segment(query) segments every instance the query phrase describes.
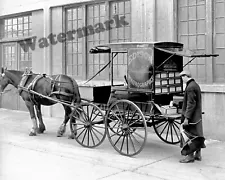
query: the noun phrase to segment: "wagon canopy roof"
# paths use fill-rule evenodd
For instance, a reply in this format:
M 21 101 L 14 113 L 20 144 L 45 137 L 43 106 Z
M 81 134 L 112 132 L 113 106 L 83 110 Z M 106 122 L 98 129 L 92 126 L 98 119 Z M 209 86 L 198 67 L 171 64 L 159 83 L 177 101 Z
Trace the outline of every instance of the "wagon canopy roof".
M 164 48 L 182 48 L 183 46 L 183 44 L 175 42 L 117 42 L 119 43 L 114 43 L 102 44 L 95 46 L 90 49 L 90 53 L 94 54 L 95 53 L 103 53 L 120 52 L 124 52 L 124 53 L 128 51 L 128 49 L 133 48 L 151 48 L 155 47 Z
M 90 53 L 94 54 L 99 53 L 106 53 L 117 52 L 126 53 L 129 48 L 139 47 L 140 48 L 154 47 L 155 49 L 168 53 L 175 55 L 186 57 L 209 57 L 213 56 L 215 57 L 219 55 L 217 54 L 199 54 L 199 52 L 195 52 L 191 50 L 183 48 L 183 44 L 175 42 L 120 42 L 118 43 L 112 43 L 99 45 L 95 46 L 90 49 Z
M 159 48 L 157 47 L 155 48 L 161 51 L 176 55 L 186 57 L 209 57 L 213 56 L 215 57 L 219 55 L 217 54 L 200 54 L 196 52 L 192 51 L 188 49 L 184 49 L 181 51 L 176 51 L 176 49 L 169 49 L 169 50 L 165 48 Z

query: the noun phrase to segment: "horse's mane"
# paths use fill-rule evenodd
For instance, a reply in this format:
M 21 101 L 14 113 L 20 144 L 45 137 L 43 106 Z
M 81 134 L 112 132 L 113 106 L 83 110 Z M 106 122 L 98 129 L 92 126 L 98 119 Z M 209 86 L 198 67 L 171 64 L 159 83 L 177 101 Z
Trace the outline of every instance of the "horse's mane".
M 12 70 L 6 70 L 14 74 L 19 75 L 23 74 L 24 72 L 25 71 Z

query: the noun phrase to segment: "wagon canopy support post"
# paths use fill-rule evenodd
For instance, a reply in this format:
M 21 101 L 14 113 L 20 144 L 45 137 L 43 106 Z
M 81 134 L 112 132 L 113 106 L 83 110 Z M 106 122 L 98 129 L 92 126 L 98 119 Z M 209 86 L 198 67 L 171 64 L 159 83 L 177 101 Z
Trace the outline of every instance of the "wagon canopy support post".
M 111 86 L 113 86 L 113 59 L 118 55 L 118 52 L 112 52 L 112 59 L 109 61 L 112 62 L 112 64 L 111 64 Z M 115 54 L 114 53 L 115 53 Z M 114 55 L 113 55 L 114 54 Z
M 113 58 L 112 56 L 112 60 L 111 60 L 102 68 L 93 76 L 84 83 L 85 84 L 92 80 L 93 79 L 107 67 L 113 60 L 117 55 L 119 53 L 117 52 Z
M 184 65 L 183 68 L 185 67 L 195 59 L 197 57 L 194 57 Z
M 176 54 L 171 54 L 168 58 L 159 65 L 156 69 L 160 68 L 160 67 L 166 63 L 166 62 L 170 60 L 170 58 L 171 58 Z

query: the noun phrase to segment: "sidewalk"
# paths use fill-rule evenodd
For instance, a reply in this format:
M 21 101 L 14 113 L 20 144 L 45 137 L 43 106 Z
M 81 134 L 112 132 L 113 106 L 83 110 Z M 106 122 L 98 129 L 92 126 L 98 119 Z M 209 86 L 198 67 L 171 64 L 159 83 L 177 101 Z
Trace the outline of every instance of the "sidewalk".
M 136 156 L 131 158 L 120 155 L 113 149 L 107 139 L 98 147 L 94 149 L 85 148 L 79 145 L 75 140 L 71 140 L 67 138 L 69 131 L 69 127 L 67 127 L 67 132 L 65 136 L 60 138 L 56 138 L 56 132 L 63 119 L 53 118 L 48 118 L 44 117 L 44 121 L 47 129 L 46 133 L 33 137 L 28 136 L 31 125 L 28 113 L 8 110 L 0 109 L 0 180 L 34 180 L 38 179 L 47 180 L 70 179 L 83 180 L 87 179 L 98 180 L 115 180 L 119 179 L 128 180 L 181 180 L 225 180 L 225 142 L 221 142 L 213 140 L 206 140 L 207 148 L 203 150 L 203 160 L 200 162 L 195 161 L 194 163 L 186 164 L 181 164 L 178 162 L 181 157 L 178 145 L 168 145 L 163 142 L 153 133 L 149 132 L 147 142 L 143 151 Z

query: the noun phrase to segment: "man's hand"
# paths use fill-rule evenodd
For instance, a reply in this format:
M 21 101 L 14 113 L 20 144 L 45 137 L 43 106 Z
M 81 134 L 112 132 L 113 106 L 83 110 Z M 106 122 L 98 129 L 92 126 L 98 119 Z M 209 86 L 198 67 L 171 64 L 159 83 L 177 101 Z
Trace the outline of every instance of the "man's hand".
M 188 119 L 186 117 L 184 121 L 182 124 L 182 125 L 184 128 L 188 126 Z

